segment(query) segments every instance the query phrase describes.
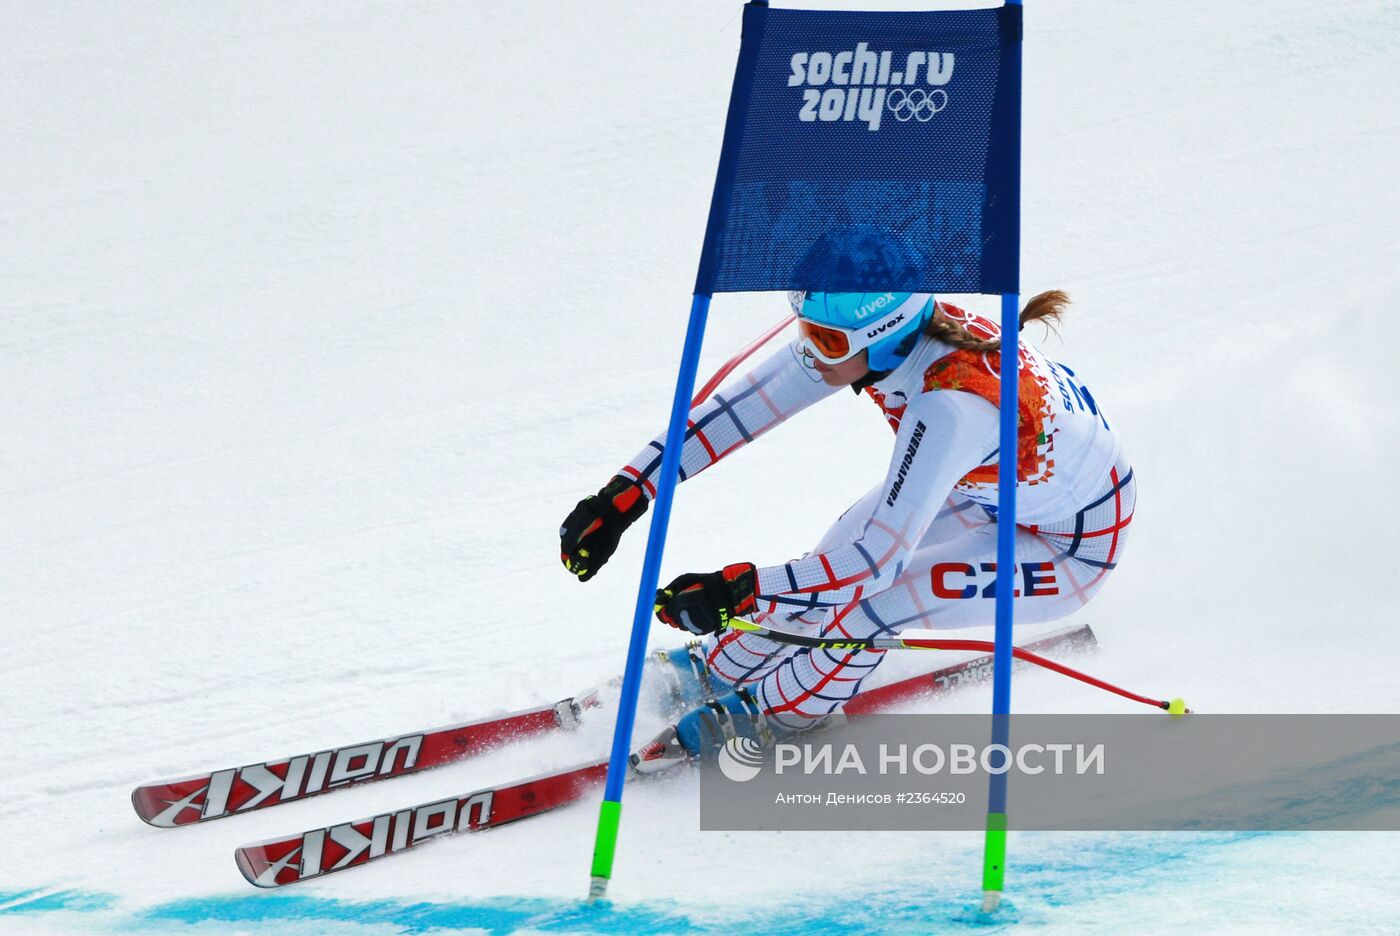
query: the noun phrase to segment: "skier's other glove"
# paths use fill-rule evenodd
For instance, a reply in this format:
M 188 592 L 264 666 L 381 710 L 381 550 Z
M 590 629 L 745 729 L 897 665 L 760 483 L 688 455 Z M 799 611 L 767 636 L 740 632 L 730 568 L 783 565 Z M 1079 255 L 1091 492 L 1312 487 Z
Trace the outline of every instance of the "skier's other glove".
M 649 503 L 640 486 L 629 478 L 619 475 L 613 477 L 597 494 L 584 498 L 566 517 L 560 529 L 561 559 L 565 567 L 582 581 L 590 580 L 613 554 L 624 531 L 647 511 Z
M 756 569 L 752 563 L 738 563 L 727 566 L 721 571 L 705 574 L 686 574 L 677 578 L 655 595 L 655 615 L 661 622 L 696 635 L 711 634 L 729 625 L 732 618 L 756 612 Z

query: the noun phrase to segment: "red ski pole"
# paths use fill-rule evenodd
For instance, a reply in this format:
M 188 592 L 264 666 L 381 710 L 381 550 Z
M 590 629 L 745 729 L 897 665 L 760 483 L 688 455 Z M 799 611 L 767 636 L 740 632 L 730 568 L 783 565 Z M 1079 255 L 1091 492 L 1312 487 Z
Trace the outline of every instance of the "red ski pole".
M 699 406 L 718 386 L 734 370 L 745 360 L 793 321 L 796 315 L 790 314 L 766 331 L 735 355 L 712 376 L 692 400 L 691 407 Z
M 730 622 L 730 627 L 781 643 L 818 649 L 917 649 L 979 651 L 990 652 L 995 648 L 992 641 L 944 638 L 932 630 L 908 630 L 897 636 L 863 639 L 831 639 L 777 631 L 737 619 Z M 1190 713 L 1182 699 L 1161 700 L 1135 693 L 1041 656 L 1017 646 L 1013 651 L 1015 657 L 1031 664 L 1042 667 L 1127 699 L 1163 710 L 1175 717 Z

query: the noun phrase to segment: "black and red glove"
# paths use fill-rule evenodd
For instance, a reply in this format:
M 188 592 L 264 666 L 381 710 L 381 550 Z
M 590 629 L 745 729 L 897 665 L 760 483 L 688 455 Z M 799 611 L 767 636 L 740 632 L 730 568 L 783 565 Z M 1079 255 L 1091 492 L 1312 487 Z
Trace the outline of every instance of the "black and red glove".
M 682 575 L 657 592 L 655 600 L 655 614 L 661 622 L 696 635 L 707 635 L 727 627 L 733 617 L 748 615 L 756 611 L 756 567 L 751 563 L 736 563 L 714 573 Z
M 560 529 L 561 559 L 565 567 L 582 581 L 590 580 L 615 552 L 622 533 L 648 510 L 649 503 L 640 486 L 629 478 L 619 475 L 613 477 L 597 494 L 584 498 L 566 517 Z

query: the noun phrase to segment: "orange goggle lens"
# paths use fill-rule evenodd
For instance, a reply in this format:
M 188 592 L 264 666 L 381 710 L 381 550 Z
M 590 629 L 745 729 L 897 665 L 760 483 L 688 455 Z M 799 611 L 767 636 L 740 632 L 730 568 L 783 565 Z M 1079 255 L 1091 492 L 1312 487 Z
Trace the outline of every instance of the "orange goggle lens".
M 843 331 L 825 326 L 811 321 L 798 318 L 799 334 L 819 352 L 834 363 L 852 355 L 849 335 Z

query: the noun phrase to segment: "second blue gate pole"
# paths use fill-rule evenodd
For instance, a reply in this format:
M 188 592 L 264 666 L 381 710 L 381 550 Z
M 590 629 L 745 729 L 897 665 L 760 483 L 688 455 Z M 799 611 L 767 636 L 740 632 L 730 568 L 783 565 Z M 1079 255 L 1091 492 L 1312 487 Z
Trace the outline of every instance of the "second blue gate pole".
M 997 572 L 995 591 L 995 632 L 991 745 L 1009 748 L 1011 678 L 1013 657 L 1012 631 L 1014 619 L 1017 456 L 1019 413 L 1018 293 L 1002 295 L 1002 311 L 1000 387 L 1000 436 L 998 457 Z M 992 912 L 999 904 L 1004 885 L 1007 824 L 1007 769 L 990 775 L 983 873 L 983 912 Z M 1003 766 L 1009 768 L 1010 753 L 1005 753 Z
M 652 519 L 639 587 L 604 793 L 595 840 L 589 897 L 590 901 L 605 897 L 612 870 L 620 822 L 622 792 L 628 770 L 634 722 L 656 591 L 675 487 L 678 482 L 680 461 L 711 295 L 697 293 L 693 298 L 654 500 Z

